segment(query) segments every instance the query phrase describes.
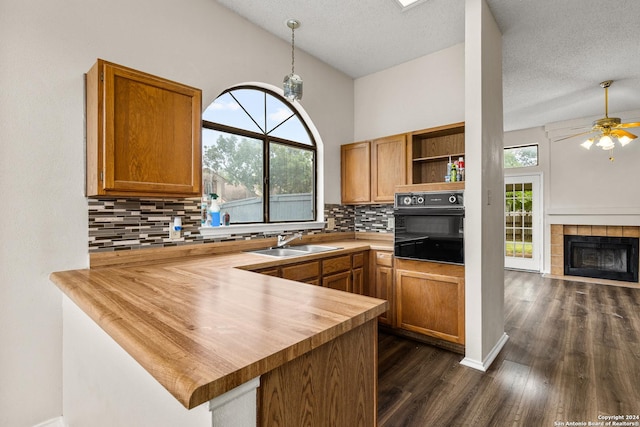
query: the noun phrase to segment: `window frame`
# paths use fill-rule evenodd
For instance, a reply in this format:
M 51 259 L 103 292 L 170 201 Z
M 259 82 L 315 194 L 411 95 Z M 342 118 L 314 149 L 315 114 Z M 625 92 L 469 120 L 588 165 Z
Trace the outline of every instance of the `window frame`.
M 288 227 L 285 229 L 316 228 L 322 228 L 325 223 L 319 223 L 323 226 L 318 226 L 317 220 L 318 210 L 318 160 L 319 156 L 318 144 L 314 135 L 308 124 L 297 108 L 282 95 L 269 88 L 248 84 L 244 84 L 224 89 L 209 105 L 228 92 L 252 121 L 254 119 L 234 95 L 233 91 L 245 89 L 258 91 L 263 93 L 265 97 L 265 118 L 267 105 L 265 96 L 270 95 L 276 98 L 289 107 L 293 115 L 273 128 L 270 133 L 294 116 L 303 126 L 309 138 L 311 144 L 307 144 L 245 129 L 217 123 L 202 119 L 202 128 L 259 140 L 263 142 L 262 152 L 263 158 L 263 193 L 262 197 L 263 213 L 262 222 L 250 222 L 235 224 L 226 228 L 232 227 L 241 228 L 253 228 L 265 225 L 281 225 L 290 224 L 296 226 L 295 228 Z M 313 202 L 311 219 L 305 220 L 277 221 L 271 221 L 269 213 L 270 205 L 270 185 L 269 180 L 270 168 L 270 149 L 271 143 L 279 144 L 312 152 L 313 165 L 312 184 Z M 201 229 L 215 229 L 219 227 L 206 227 Z

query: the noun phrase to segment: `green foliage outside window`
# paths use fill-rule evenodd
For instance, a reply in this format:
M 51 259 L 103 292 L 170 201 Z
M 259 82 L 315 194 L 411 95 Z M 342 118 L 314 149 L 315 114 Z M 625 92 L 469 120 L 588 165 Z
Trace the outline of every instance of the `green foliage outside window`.
M 508 148 L 504 148 L 504 169 L 510 168 L 529 167 L 538 165 L 538 145 L 529 145 L 525 146 Z

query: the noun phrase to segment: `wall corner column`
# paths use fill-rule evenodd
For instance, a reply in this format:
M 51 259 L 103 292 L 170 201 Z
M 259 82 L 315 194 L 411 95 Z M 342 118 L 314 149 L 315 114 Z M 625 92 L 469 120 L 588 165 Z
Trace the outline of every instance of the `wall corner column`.
M 461 364 L 486 371 L 508 338 L 504 331 L 504 202 L 503 141 L 502 66 L 502 36 L 485 0 L 466 0 L 465 7 L 465 150 L 466 154 L 465 211 L 465 316 L 466 354 Z

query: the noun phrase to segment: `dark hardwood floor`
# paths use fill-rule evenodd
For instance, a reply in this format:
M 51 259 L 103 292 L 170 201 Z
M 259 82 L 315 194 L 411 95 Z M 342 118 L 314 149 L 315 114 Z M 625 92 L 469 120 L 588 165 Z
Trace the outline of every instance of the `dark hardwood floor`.
M 378 419 L 380 427 L 399 426 L 558 426 L 603 421 L 600 416 L 640 416 L 640 289 L 636 289 L 545 278 L 533 273 L 505 271 L 505 329 L 509 340 L 486 374 L 459 364 L 461 355 L 380 332 L 379 351 L 379 400 Z M 638 418 L 625 420 L 640 425 Z

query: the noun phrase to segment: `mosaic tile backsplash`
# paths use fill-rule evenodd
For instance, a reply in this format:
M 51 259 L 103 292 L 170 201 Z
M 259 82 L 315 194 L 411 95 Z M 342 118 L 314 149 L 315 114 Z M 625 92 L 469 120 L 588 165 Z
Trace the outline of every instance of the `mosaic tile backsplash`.
M 152 248 L 207 243 L 219 241 L 241 240 L 270 237 L 260 233 L 244 233 L 232 235 L 226 238 L 203 238 L 198 231 L 200 224 L 200 198 L 190 198 L 188 199 L 88 199 L 88 228 L 89 252 L 95 252 Z M 393 205 L 383 205 L 350 206 L 335 204 L 326 204 L 324 208 L 325 221 L 329 218 L 334 218 L 336 227 L 332 230 L 299 230 L 306 234 L 342 231 L 393 232 L 387 228 L 389 218 L 393 216 Z M 182 238 L 178 240 L 169 240 L 169 229 L 174 216 L 181 216 L 183 229 Z

